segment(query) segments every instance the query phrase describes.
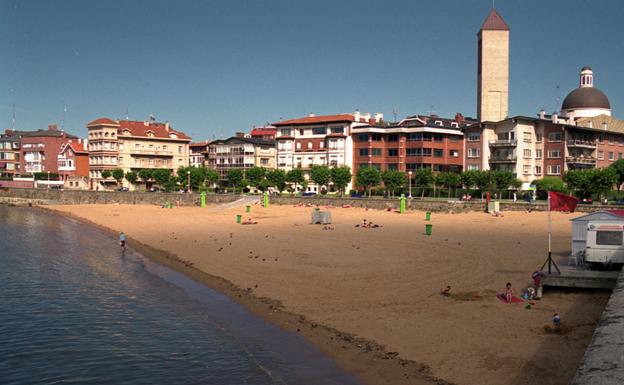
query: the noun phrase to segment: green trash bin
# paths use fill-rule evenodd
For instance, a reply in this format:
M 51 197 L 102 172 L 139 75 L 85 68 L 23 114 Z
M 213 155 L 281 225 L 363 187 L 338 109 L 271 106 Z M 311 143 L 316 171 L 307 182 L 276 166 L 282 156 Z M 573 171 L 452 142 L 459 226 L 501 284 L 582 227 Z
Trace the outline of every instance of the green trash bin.
M 430 221 L 431 217 L 431 212 L 426 212 L 426 219 L 424 220 L 429 221 Z
M 246 211 L 248 214 L 251 210 L 251 206 L 250 205 L 246 205 Z
M 426 224 L 425 227 L 426 235 L 429 236 L 432 234 L 432 226 L 434 225 L 430 224 Z
M 321 211 L 320 210 L 320 208 L 316 207 L 314 210 L 317 212 Z
M 242 219 L 242 215 L 238 214 L 237 216 L 236 214 L 236 223 L 239 223 L 240 224 Z

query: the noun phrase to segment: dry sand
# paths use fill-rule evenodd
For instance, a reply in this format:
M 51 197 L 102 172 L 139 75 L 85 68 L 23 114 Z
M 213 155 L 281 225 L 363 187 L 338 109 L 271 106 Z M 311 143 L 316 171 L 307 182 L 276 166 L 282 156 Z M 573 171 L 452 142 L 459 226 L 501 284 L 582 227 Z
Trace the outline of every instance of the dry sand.
M 518 294 L 531 282 L 531 272 L 540 267 L 546 256 L 546 213 L 506 212 L 504 217 L 493 217 L 483 213 L 451 214 L 432 213 L 433 236 L 424 236 L 424 212 L 398 213 L 350 208 L 331 208 L 334 230 L 323 230 L 323 226 L 309 224 L 312 208 L 287 206 L 253 207 L 250 215 L 241 208 L 227 209 L 186 207 L 165 210 L 155 206 L 112 205 L 48 206 L 47 207 L 129 235 L 133 240 L 176 255 L 189 268 L 195 268 L 228 281 L 257 297 L 266 297 L 280 302 L 266 302 L 274 310 L 281 301 L 283 311 L 306 316 L 306 330 L 291 325 L 293 317 L 274 322 L 299 331 L 369 383 L 436 383 L 426 378 L 436 377 L 459 385 L 567 384 L 573 376 L 608 298 L 608 292 L 545 291 L 545 298 L 526 310 L 524 304 L 503 304 L 494 297 L 510 281 Z M 555 256 L 569 253 L 572 214 L 553 213 L 553 249 Z M 568 331 L 564 336 L 544 333 L 554 312 L 559 312 Z M 235 223 L 235 213 L 258 220 L 258 225 L 243 226 Z M 382 344 L 389 355 L 367 354 L 371 347 L 364 340 Z M 363 339 L 358 341 L 325 327 L 325 334 L 313 335 L 317 323 Z M 354 228 L 364 218 L 384 226 L 376 229 Z M 447 284 L 452 286 L 453 297 L 443 297 L 438 291 Z M 395 359 L 393 354 L 423 366 Z M 385 370 L 395 371 L 394 375 L 378 374 Z M 277 313 L 272 310 L 263 315 L 268 318 Z M 356 351 L 345 352 L 355 346 Z

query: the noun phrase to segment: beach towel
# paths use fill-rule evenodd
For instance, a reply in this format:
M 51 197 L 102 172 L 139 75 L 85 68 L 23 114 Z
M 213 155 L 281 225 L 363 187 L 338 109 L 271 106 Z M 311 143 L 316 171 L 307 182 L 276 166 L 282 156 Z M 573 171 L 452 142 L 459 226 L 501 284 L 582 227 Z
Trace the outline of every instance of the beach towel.
M 506 303 L 508 302 L 504 293 L 498 293 L 497 295 L 496 293 L 496 298 L 500 300 L 501 302 Z M 515 296 L 513 296 L 511 302 L 514 303 L 519 303 L 524 302 L 522 299 Z

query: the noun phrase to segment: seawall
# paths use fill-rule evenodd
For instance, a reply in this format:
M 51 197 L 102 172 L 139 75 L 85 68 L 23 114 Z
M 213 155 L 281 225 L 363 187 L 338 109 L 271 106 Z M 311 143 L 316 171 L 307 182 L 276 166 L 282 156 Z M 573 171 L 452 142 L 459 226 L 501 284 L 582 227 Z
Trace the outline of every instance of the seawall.
M 616 286 L 613 291 L 579 367 L 570 385 L 624 385 L 624 270 L 619 276 Z

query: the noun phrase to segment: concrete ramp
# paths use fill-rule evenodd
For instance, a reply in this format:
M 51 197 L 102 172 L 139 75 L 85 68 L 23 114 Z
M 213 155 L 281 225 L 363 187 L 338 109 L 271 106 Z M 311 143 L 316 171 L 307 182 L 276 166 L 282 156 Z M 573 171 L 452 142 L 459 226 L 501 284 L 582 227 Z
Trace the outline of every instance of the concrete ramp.
M 578 288 L 597 289 L 611 289 L 615 288 L 620 271 L 597 271 L 585 269 L 580 267 L 558 264 L 561 274 L 558 274 L 553 266 L 552 274 L 546 273 L 542 280 L 542 285 L 546 287 Z
M 260 196 L 244 196 L 239 199 L 232 202 L 225 203 L 214 207 L 209 208 L 207 211 L 213 212 L 217 212 L 227 210 L 231 208 L 234 208 L 249 205 L 253 205 L 260 202 L 262 197 Z

